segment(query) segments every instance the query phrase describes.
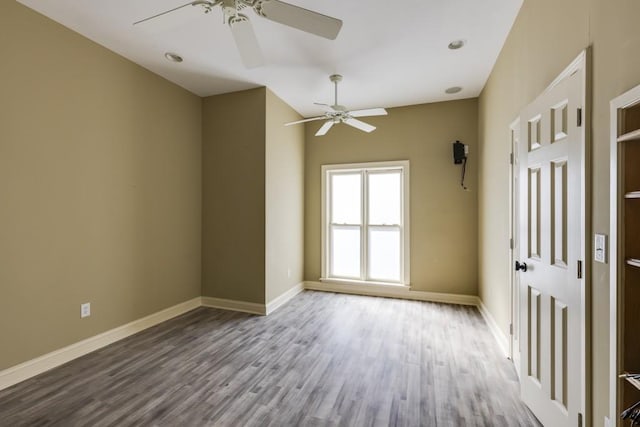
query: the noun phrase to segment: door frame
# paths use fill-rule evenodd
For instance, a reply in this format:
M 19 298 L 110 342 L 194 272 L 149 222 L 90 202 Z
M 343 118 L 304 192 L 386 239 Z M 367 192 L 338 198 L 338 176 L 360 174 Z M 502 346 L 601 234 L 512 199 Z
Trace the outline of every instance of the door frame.
M 623 211 L 622 199 L 623 191 L 623 177 L 619 164 L 620 154 L 619 131 L 624 121 L 619 115 L 619 110 L 627 108 L 638 104 L 640 100 L 640 84 L 610 101 L 610 219 L 609 242 L 610 300 L 609 322 L 610 348 L 609 387 L 610 387 L 609 418 L 611 426 L 617 426 L 622 425 L 618 414 L 623 410 L 620 395 L 623 384 L 618 377 L 622 370 L 623 364 L 622 344 L 624 329 L 624 325 L 621 317 L 623 308 L 622 295 L 621 289 L 624 260 L 618 256 L 622 251 L 623 240 L 619 237 L 622 224 L 619 223 L 620 215 Z
M 591 272 L 592 268 L 591 243 L 591 210 L 592 206 L 591 199 L 592 184 L 591 180 L 592 94 L 592 56 L 591 47 L 587 47 L 559 74 L 547 88 L 534 98 L 551 90 L 566 78 L 580 72 L 583 105 L 581 133 L 581 139 L 583 146 L 580 172 L 581 178 L 581 195 L 583 203 L 581 207 L 580 224 L 582 230 L 580 250 L 580 258 L 583 262 L 583 285 L 581 291 L 581 323 L 582 347 L 580 351 L 582 379 L 581 390 L 581 402 L 582 426 L 588 427 L 593 425 L 591 412 L 592 408 L 591 395 L 592 384 L 591 331 Z M 518 283 L 510 273 L 511 282 L 510 291 L 511 315 L 520 314 L 520 306 L 514 307 L 513 294 L 514 288 Z M 512 248 L 509 259 L 510 263 L 509 268 L 513 271 L 513 259 L 514 253 Z M 513 121 L 510 128 L 519 122 L 519 118 Z M 513 347 L 513 337 L 510 336 L 510 347 Z M 513 348 L 511 348 L 510 355 L 513 361 Z M 510 188 L 513 184 L 513 177 L 511 177 Z M 512 200 L 515 196 L 513 193 L 509 196 Z M 511 215 L 515 212 L 511 208 Z M 511 221 L 517 220 L 512 217 Z
M 520 118 L 518 117 L 509 125 L 510 151 L 509 168 L 510 172 L 509 187 L 510 215 L 509 228 L 510 226 L 510 238 L 509 242 L 510 252 L 509 275 L 510 273 L 510 303 L 511 307 L 510 312 L 509 339 L 509 357 L 514 365 L 518 377 L 520 377 L 520 352 L 515 339 L 519 334 L 517 330 L 519 324 L 520 306 L 519 307 L 518 288 L 519 284 L 518 277 L 513 267 L 515 262 L 519 256 L 519 242 L 516 236 L 518 224 L 518 216 L 519 188 L 516 184 L 516 178 L 520 171 L 516 168 L 517 162 L 520 126 Z

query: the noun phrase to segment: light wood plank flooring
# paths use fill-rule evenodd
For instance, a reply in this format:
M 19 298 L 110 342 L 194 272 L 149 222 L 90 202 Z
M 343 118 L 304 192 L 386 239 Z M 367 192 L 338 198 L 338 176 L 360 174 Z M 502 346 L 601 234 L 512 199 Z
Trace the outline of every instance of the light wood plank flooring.
M 0 392 L 0 426 L 420 426 L 539 426 L 519 398 L 517 378 L 510 362 L 499 351 L 477 308 L 471 307 L 306 291 L 267 318 L 203 307 L 102 349 L 32 379 Z

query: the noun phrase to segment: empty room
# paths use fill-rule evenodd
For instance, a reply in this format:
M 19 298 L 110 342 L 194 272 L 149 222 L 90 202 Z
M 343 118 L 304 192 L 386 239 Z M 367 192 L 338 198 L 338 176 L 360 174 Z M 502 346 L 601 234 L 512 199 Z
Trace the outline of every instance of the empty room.
M 0 337 L 0 426 L 493 426 L 604 427 L 640 425 L 640 289 L 640 35 L 636 30 L 640 4 L 633 0 L 338 1 L 286 0 L 4 0 L 0 1 Z

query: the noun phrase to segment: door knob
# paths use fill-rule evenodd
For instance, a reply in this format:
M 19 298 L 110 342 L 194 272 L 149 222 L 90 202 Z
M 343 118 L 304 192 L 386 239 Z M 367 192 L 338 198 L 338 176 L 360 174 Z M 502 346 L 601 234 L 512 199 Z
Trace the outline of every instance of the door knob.
M 525 262 L 521 263 L 518 261 L 516 261 L 515 264 L 515 270 L 518 271 L 526 272 L 527 270 L 527 265 Z

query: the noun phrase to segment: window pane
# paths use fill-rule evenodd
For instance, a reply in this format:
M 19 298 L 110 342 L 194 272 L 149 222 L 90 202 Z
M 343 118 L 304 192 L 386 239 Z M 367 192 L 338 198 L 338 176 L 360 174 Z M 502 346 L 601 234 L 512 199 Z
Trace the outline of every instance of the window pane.
M 369 224 L 375 224 L 379 225 L 388 224 L 401 224 L 401 171 L 390 173 L 370 173 L 368 177 L 369 183 Z
M 361 224 L 361 176 L 358 172 L 357 174 L 331 174 L 331 222 L 335 224 Z
M 400 229 L 396 228 L 390 229 L 370 229 L 369 234 L 369 275 L 371 279 L 380 280 L 401 281 L 400 272 L 400 256 L 401 252 L 400 247 Z
M 360 268 L 361 255 L 360 248 L 360 227 L 343 227 L 332 227 L 331 232 L 331 241 L 332 245 L 331 252 L 332 277 L 341 277 L 360 278 L 361 273 Z

